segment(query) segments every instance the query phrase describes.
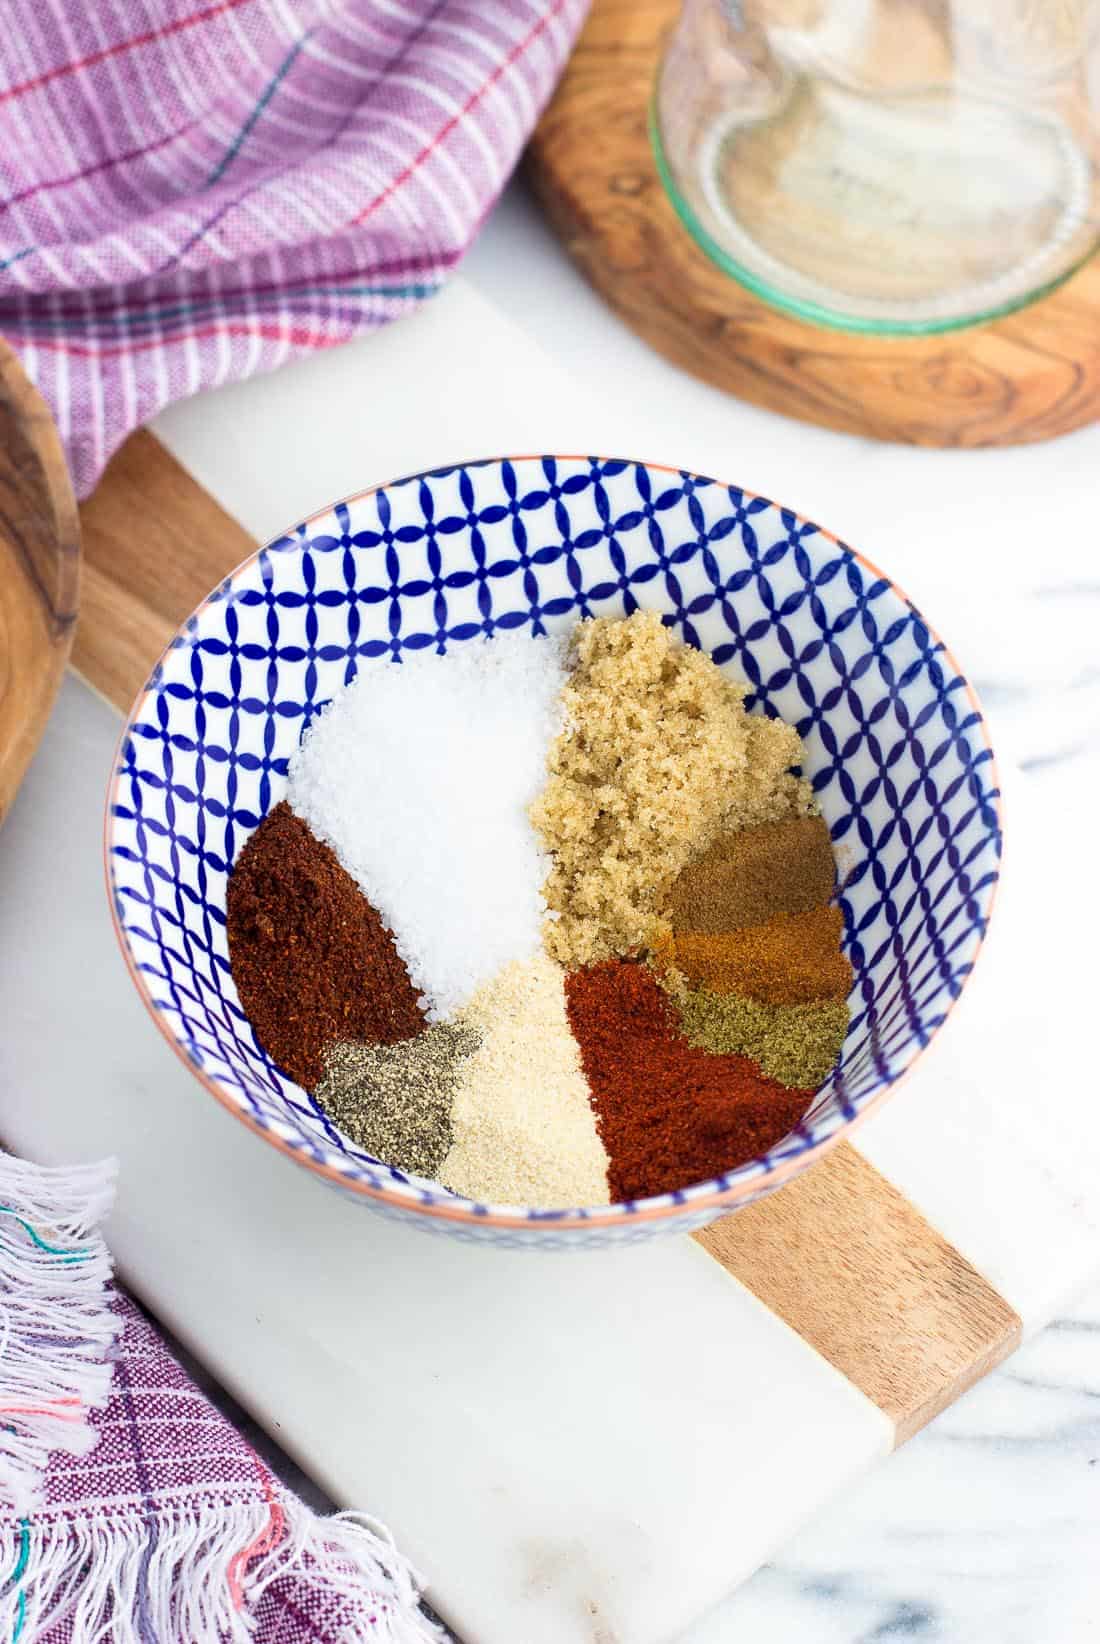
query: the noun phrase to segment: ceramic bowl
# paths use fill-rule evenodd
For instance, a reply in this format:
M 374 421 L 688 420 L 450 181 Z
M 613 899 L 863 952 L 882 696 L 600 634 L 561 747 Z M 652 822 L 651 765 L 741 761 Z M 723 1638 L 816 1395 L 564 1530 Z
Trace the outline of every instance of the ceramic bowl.
M 109 891 L 121 944 L 135 983 L 158 1026 L 209 1092 L 263 1140 L 366 1206 L 411 1225 L 497 1245 L 579 1248 L 692 1229 L 773 1189 L 812 1163 L 871 1109 L 913 1065 L 941 1025 L 974 964 L 993 906 L 1001 844 L 998 774 L 975 694 L 935 632 L 898 589 L 857 553 L 793 512 L 732 485 L 630 461 L 550 456 L 483 461 L 414 476 L 351 498 L 297 526 L 243 563 L 182 626 L 132 710 L 111 783 L 106 827 Z M 851 1026 L 840 1062 L 797 1130 L 768 1154 L 721 1177 L 633 1203 L 550 1211 L 475 1203 L 383 1165 L 345 1141 L 306 1092 L 281 1075 L 258 1045 L 230 979 L 225 924 L 227 875 L 247 836 L 285 792 L 287 759 L 317 709 L 360 669 L 388 667 L 403 651 L 430 647 L 443 652 L 497 629 L 564 630 L 582 616 L 626 614 L 638 606 L 656 609 L 678 633 L 752 688 L 749 706 L 797 724 L 817 799 L 830 827 L 841 872 L 846 949 L 854 968 Z

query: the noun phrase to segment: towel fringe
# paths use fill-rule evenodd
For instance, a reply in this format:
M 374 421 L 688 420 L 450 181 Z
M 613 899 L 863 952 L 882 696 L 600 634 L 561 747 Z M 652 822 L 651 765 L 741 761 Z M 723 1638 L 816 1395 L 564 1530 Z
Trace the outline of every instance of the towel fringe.
M 262 1619 L 263 1597 L 274 1584 L 297 1577 L 329 1601 L 322 1634 L 337 1644 L 441 1644 L 444 1633 L 419 1609 L 417 1576 L 383 1527 L 362 1515 L 345 1513 L 322 1519 L 281 1487 L 266 1500 L 230 1500 L 213 1492 L 203 1503 L 151 1511 L 141 1522 L 92 1513 L 78 1519 L 43 1512 L 0 1530 L 0 1571 L 18 1573 L 0 1588 L 0 1638 L 40 1644 L 63 1623 L 74 1640 L 110 1639 L 112 1644 L 144 1644 L 151 1637 L 201 1644 L 250 1644 Z M 266 1539 L 274 1517 L 280 1530 L 277 1544 L 251 1560 L 239 1583 L 235 1573 L 244 1554 Z
M 200 1644 L 248 1644 L 262 1623 L 265 1595 L 278 1583 L 300 1579 L 327 1600 L 323 1636 L 336 1644 L 439 1644 L 444 1635 L 420 1610 L 417 1576 L 382 1525 L 353 1512 L 322 1519 L 276 1482 L 256 1458 L 262 1490 L 240 1498 L 224 1490 L 187 1490 L 183 1501 L 150 1507 L 140 1516 L 93 1509 L 76 1513 L 43 1506 L 45 1469 L 51 1449 L 84 1455 L 96 1442 L 87 1414 L 108 1403 L 121 1316 L 110 1310 L 111 1257 L 97 1227 L 113 1203 L 115 1161 L 64 1169 L 42 1168 L 0 1153 L 0 1506 L 10 1510 L 0 1514 L 0 1640 L 39 1644 L 63 1625 L 73 1640 L 141 1644 L 152 1638 Z
M 18 1513 L 32 1512 L 43 1501 L 44 1473 L 51 1449 L 84 1455 L 96 1442 L 87 1415 L 108 1403 L 112 1377 L 110 1354 L 122 1322 L 110 1307 L 111 1258 L 98 1227 L 113 1202 L 116 1161 L 56 1169 L 40 1166 L 0 1153 L 0 1504 Z

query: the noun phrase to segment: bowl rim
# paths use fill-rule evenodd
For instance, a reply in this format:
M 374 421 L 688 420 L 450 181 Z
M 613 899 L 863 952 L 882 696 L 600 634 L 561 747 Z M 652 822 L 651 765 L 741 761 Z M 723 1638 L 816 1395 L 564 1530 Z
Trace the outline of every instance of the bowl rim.
M 997 878 L 992 887 L 984 931 L 978 934 L 966 958 L 966 969 L 957 994 L 947 1003 L 942 1020 L 901 1072 L 822 1138 L 722 1188 L 718 1177 L 687 1185 L 677 1194 L 561 1211 L 537 1211 L 533 1207 L 480 1205 L 462 1197 L 424 1200 L 415 1187 L 372 1183 L 351 1177 L 258 1123 L 187 1054 L 153 997 L 131 951 L 119 914 L 112 863 L 112 820 L 121 776 L 122 750 L 139 711 L 161 675 L 162 666 L 186 630 L 270 546 L 311 527 L 343 505 L 350 506 L 384 490 L 464 469 L 545 461 L 615 463 L 731 489 L 731 483 L 667 464 L 591 452 L 539 452 L 463 459 L 401 475 L 345 495 L 301 518 L 266 540 L 230 570 L 178 626 L 131 703 L 116 745 L 105 800 L 103 828 L 103 866 L 113 931 L 124 962 L 144 1008 L 177 1057 L 220 1106 L 279 1153 L 345 1192 L 387 1205 L 404 1214 L 483 1229 L 546 1231 L 614 1230 L 642 1224 L 714 1218 L 785 1184 L 821 1159 L 854 1131 L 907 1079 L 935 1043 L 969 983 L 989 930 L 999 894 L 1004 850 L 1004 802 L 996 752 L 978 693 L 948 646 L 903 589 L 868 558 L 800 512 L 744 487 L 736 487 L 746 501 L 757 501 L 788 514 L 852 558 L 915 613 L 964 686 L 988 755 L 993 781 L 992 802 L 1001 841 Z M 689 1191 L 699 1194 L 688 1200 L 680 1196 Z

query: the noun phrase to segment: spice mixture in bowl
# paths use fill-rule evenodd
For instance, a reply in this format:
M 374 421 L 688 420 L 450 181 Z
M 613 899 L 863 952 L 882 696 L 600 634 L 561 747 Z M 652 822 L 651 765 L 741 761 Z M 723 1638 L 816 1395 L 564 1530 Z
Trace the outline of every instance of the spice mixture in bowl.
M 925 1047 L 972 968 L 992 906 L 1001 839 L 995 769 L 978 706 L 948 653 L 901 593 L 849 549 L 785 509 L 714 481 L 622 461 L 548 457 L 475 463 L 398 482 L 338 505 L 252 557 L 191 618 L 161 661 L 123 737 L 108 810 L 108 864 L 115 915 L 132 972 L 159 1024 L 219 1099 L 271 1142 L 378 1210 L 466 1238 L 567 1248 L 695 1227 L 788 1179 L 889 1089 Z

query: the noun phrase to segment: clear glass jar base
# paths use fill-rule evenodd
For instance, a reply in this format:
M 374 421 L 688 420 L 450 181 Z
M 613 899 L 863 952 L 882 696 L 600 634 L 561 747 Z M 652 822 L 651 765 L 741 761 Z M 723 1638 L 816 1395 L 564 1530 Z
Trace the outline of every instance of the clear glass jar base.
M 894 106 L 808 81 L 792 89 L 781 112 L 753 123 L 728 112 L 696 135 L 692 177 L 677 176 L 662 145 L 655 105 L 650 122 L 660 177 L 685 227 L 718 266 L 769 303 L 816 323 L 854 332 L 924 334 L 962 328 L 1019 308 L 1062 283 L 1093 251 L 1096 233 L 1089 221 L 1090 166 L 1063 121 L 942 92 Z

